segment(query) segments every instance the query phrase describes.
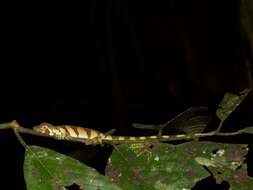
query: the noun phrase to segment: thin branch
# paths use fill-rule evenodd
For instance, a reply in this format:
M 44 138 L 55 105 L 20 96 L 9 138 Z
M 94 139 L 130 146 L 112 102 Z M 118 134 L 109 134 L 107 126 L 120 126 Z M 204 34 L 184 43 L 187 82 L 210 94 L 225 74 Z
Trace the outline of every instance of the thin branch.
M 21 145 L 25 148 L 27 147 L 27 145 L 19 133 L 16 129 L 13 129 L 14 133 Z
M 44 134 L 37 132 L 32 129 L 27 128 L 20 126 L 18 122 L 14 120 L 14 121 L 1 124 L 0 125 L 0 130 L 3 129 L 12 129 L 20 142 L 22 145 L 26 145 L 24 141 L 20 135 L 18 134 L 21 133 L 28 134 L 38 136 L 49 138 L 52 138 L 56 140 L 60 140 L 59 139 L 53 136 L 47 135 L 49 134 Z M 72 138 L 74 139 L 69 139 L 69 141 L 78 142 L 84 143 L 88 145 L 90 144 L 94 144 L 91 140 L 87 140 L 75 138 L 76 139 Z
M 224 121 L 220 121 L 218 128 L 214 131 L 213 132 L 214 134 L 213 135 L 221 134 L 220 133 L 220 131 L 223 125 Z
M 50 138 L 52 138 L 58 140 L 56 137 L 45 134 L 40 133 L 35 131 L 32 129 L 25 128 L 19 125 L 16 121 L 12 121 L 12 122 L 0 124 L 0 129 L 13 129 L 14 132 L 20 143 L 25 147 L 27 146 L 25 142 L 19 133 L 29 134 L 39 136 Z M 206 137 L 215 136 L 233 136 L 238 135 L 243 133 L 245 132 L 239 131 L 241 130 L 234 132 L 217 132 L 217 130 L 206 133 L 197 133 L 190 135 L 182 135 L 180 138 L 178 135 L 172 136 L 168 139 L 161 139 L 161 141 L 167 141 L 182 140 Z M 144 141 L 140 141 L 136 140 L 137 141 L 129 140 L 119 141 L 115 140 L 97 139 L 96 138 L 92 139 L 84 139 L 73 138 L 69 139 L 64 139 L 62 140 L 67 140 L 69 141 L 83 143 L 86 145 L 96 145 L 105 143 L 114 144 L 119 144 L 129 142 L 142 142 Z M 156 141 L 160 141 L 159 139 L 153 140 Z M 146 140 L 149 141 L 151 140 Z

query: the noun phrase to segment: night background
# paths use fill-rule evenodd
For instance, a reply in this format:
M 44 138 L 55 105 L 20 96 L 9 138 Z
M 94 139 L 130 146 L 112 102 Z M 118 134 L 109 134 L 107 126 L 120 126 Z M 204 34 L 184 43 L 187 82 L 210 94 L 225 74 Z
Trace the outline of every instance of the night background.
M 188 108 L 194 106 L 207 106 L 213 115 L 225 92 L 237 93 L 246 88 L 250 88 L 251 83 L 249 74 L 251 70 L 245 63 L 252 63 L 249 38 L 243 29 L 240 16 L 240 0 L 191 0 L 145 1 L 136 1 L 112 0 L 102 1 L 92 0 L 64 2 L 33 0 L 35 1 L 13 1 L 1 2 L 2 28 L 0 78 L 1 91 L 0 96 L 0 123 L 16 120 L 23 126 L 29 128 L 42 122 L 78 125 L 103 131 L 115 128 L 118 135 L 139 135 L 144 133 L 133 128 L 131 123 L 162 123 L 167 121 Z M 23 178 L 23 169 L 24 149 L 19 143 L 11 130 L 2 130 L 0 134 L 0 164 L 1 186 L 10 189 L 25 189 L 25 184 Z M 252 95 L 250 94 L 243 103 L 224 125 L 224 130 L 231 131 L 252 125 Z M 66 153 L 81 147 L 79 145 L 23 135 L 27 143 L 49 147 L 60 152 Z M 90 164 L 99 170 L 105 162 L 102 158 L 105 154 L 103 148 Z M 233 142 L 250 143 L 237 138 Z M 248 164 L 251 169 L 253 164 Z M 250 169 L 249 175 L 253 175 Z

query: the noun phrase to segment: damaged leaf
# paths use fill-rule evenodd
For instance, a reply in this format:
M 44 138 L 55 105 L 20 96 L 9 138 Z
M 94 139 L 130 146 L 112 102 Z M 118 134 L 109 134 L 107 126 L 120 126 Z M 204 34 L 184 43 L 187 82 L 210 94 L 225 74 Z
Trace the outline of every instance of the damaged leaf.
M 253 179 L 247 175 L 247 166 L 245 162 L 245 156 L 248 151 L 247 145 L 235 144 L 228 144 L 208 142 L 189 142 L 178 145 L 173 145 L 161 143 L 146 143 L 125 144 L 119 145 L 110 157 L 106 170 L 106 175 L 114 182 L 123 189 L 132 190 L 138 189 L 139 190 L 162 190 L 160 189 L 169 190 L 190 189 L 199 181 L 211 175 L 215 178 L 217 183 L 222 183 L 223 181 L 227 181 L 232 189 L 244 189 L 248 190 L 253 188 Z
M 122 190 L 114 184 L 110 182 L 108 178 L 100 174 L 94 169 L 87 166 L 72 158 L 48 149 L 36 146 L 28 146 L 25 153 L 24 172 L 27 190 L 67 190 L 67 187 L 75 186 L 82 190 Z
M 117 146 L 117 149 L 112 153 L 106 169 L 106 175 L 123 189 L 128 190 L 159 190 L 163 189 L 167 190 L 186 189 L 190 189 L 194 186 L 196 182 L 209 176 L 209 173 L 190 156 L 189 153 L 178 147 L 173 145 L 162 143 L 136 143 L 134 144 L 124 144 Z
M 182 147 L 186 150 L 193 149 L 190 147 L 194 147 L 194 153 L 197 157 L 195 159 L 200 165 L 205 166 L 209 170 L 216 181 L 216 183 L 220 184 L 224 181 L 229 183 L 231 189 L 249 190 L 253 189 L 253 178 L 249 177 L 247 171 L 247 165 L 245 162 L 246 158 L 244 157 L 248 154 L 248 149 L 247 145 L 243 144 L 230 144 L 207 142 L 193 142 L 191 145 L 187 143 L 180 145 Z

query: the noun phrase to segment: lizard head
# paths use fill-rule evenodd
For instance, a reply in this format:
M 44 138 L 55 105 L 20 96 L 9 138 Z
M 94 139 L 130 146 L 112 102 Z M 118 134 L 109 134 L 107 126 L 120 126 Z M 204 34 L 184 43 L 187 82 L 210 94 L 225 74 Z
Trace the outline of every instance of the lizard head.
M 50 132 L 53 126 L 51 124 L 47 123 L 41 123 L 40 125 L 36 126 L 33 127 L 33 130 L 39 133 L 46 134 L 50 134 Z
M 40 125 L 36 126 L 33 127 L 33 130 L 39 133 L 47 135 L 52 136 L 58 139 L 65 139 L 66 135 L 66 134 L 65 130 L 60 127 L 55 126 L 48 123 L 41 123 Z

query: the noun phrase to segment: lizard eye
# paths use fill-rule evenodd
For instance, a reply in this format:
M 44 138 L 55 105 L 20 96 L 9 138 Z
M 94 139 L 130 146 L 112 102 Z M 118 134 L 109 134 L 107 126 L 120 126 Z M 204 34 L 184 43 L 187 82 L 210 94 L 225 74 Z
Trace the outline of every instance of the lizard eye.
M 34 127 L 34 130 L 41 133 L 46 133 L 47 127 L 48 126 L 43 125 L 45 126 L 38 126 Z

